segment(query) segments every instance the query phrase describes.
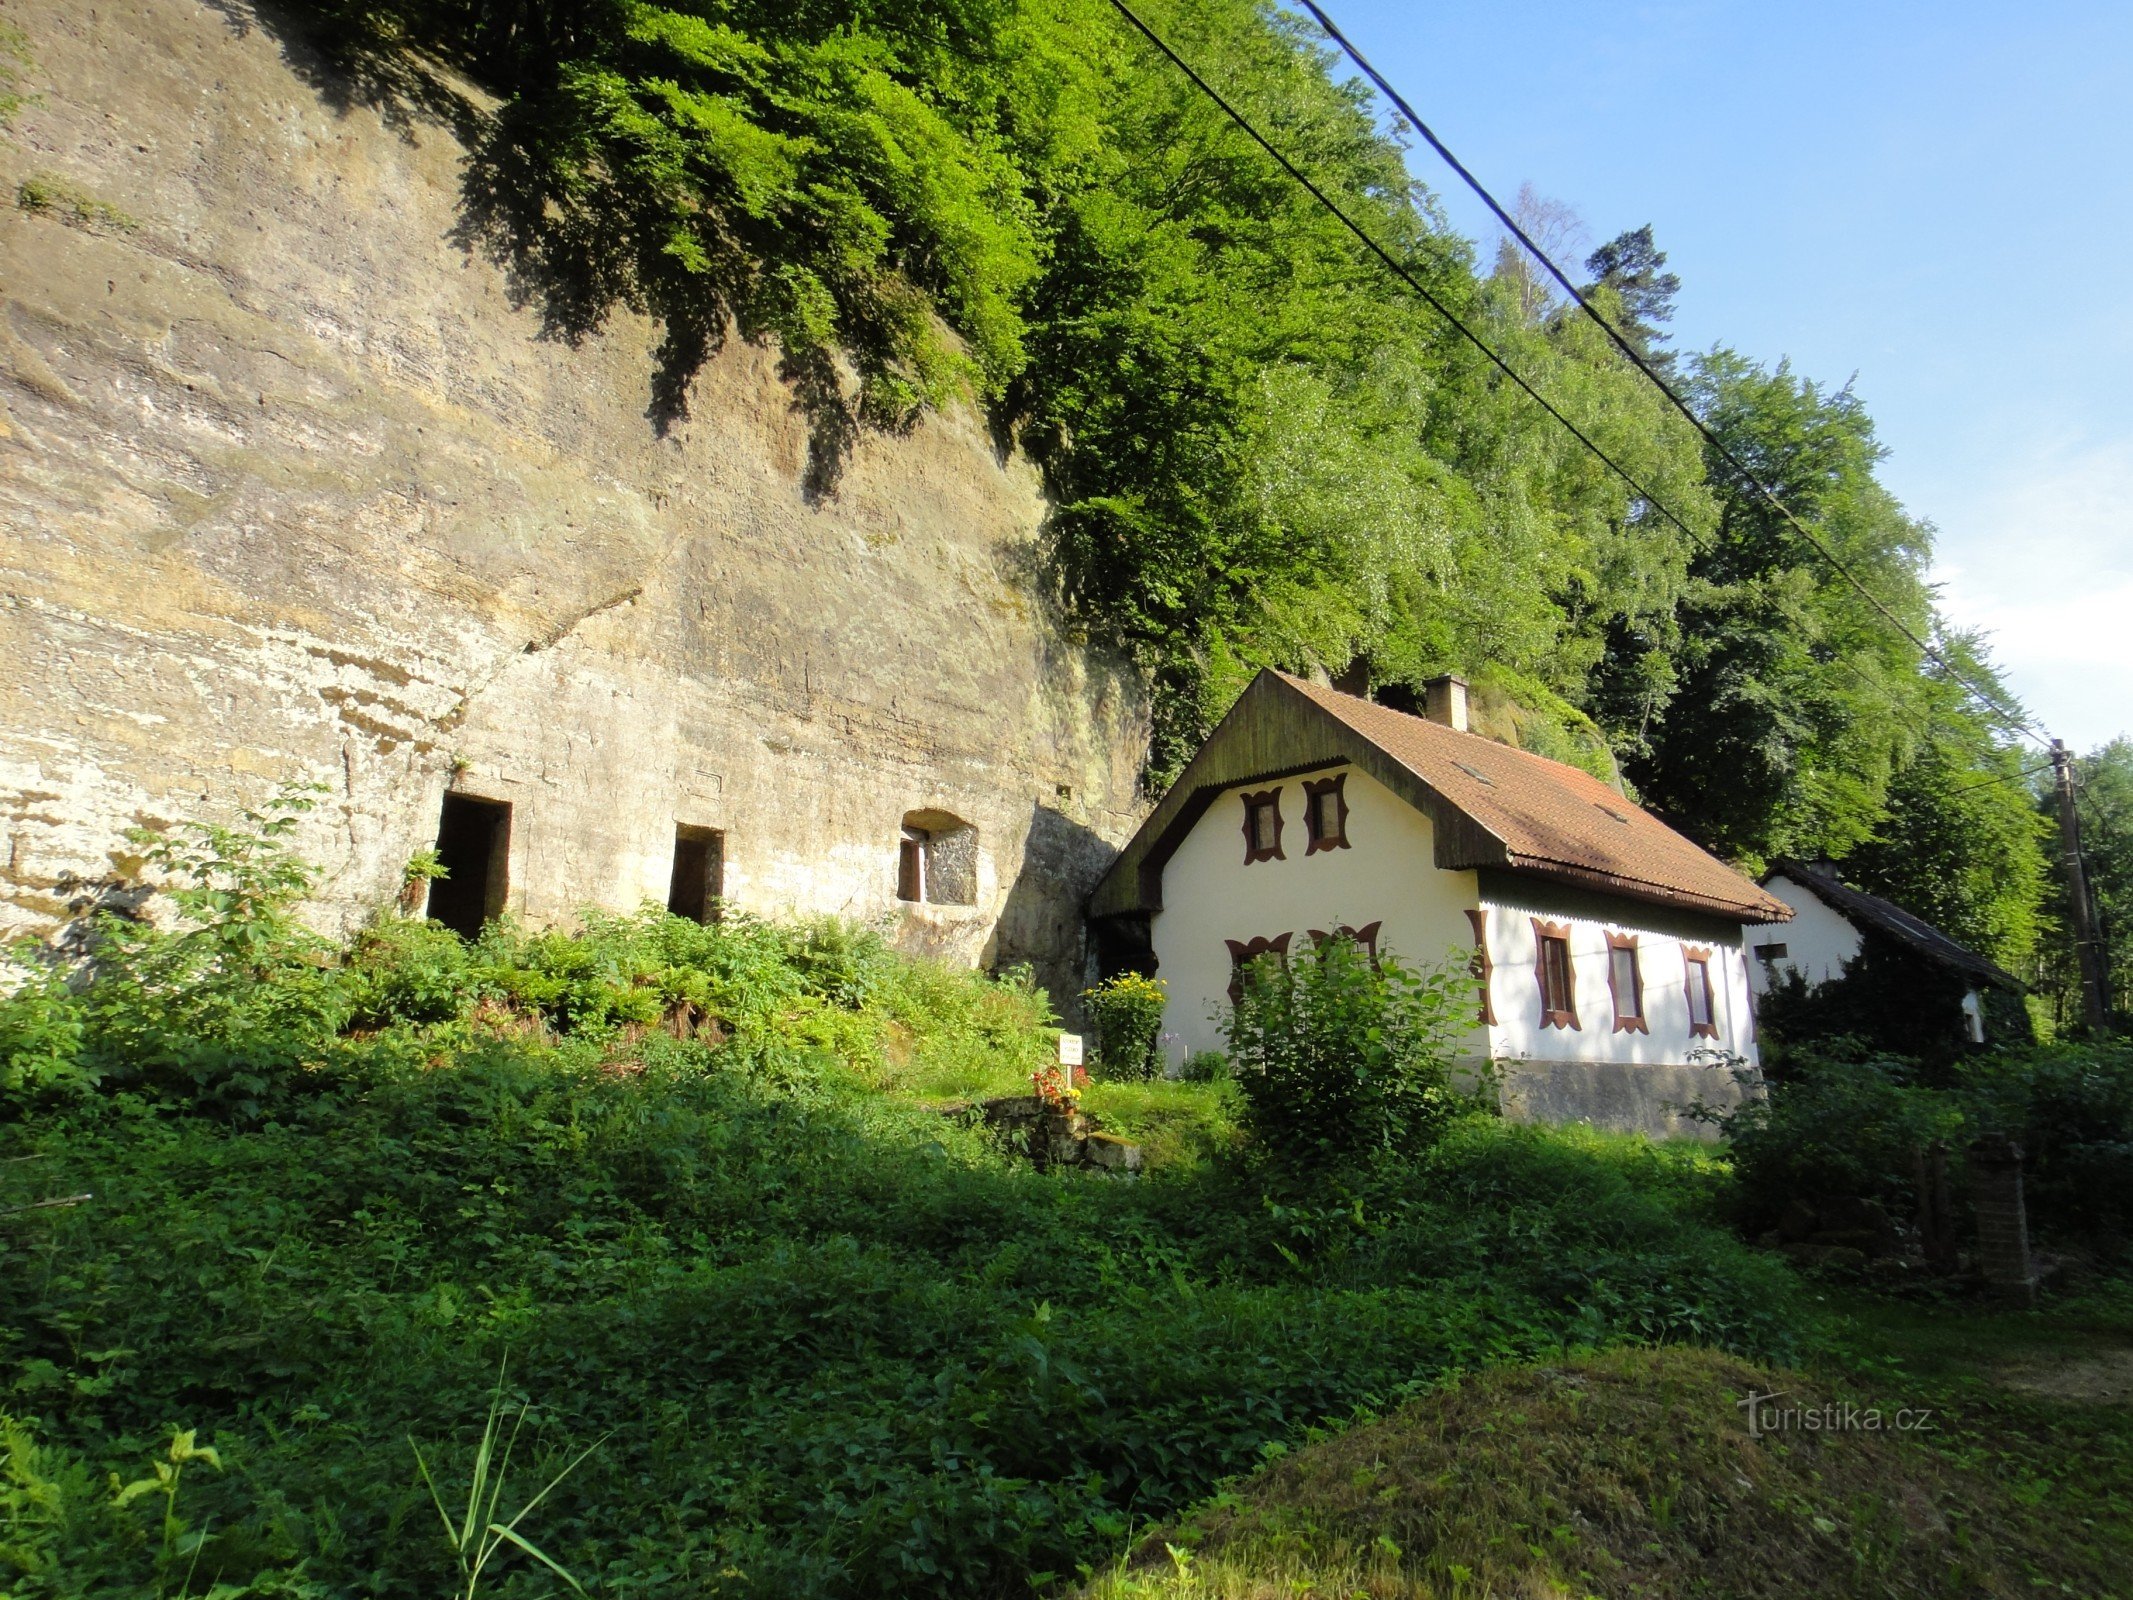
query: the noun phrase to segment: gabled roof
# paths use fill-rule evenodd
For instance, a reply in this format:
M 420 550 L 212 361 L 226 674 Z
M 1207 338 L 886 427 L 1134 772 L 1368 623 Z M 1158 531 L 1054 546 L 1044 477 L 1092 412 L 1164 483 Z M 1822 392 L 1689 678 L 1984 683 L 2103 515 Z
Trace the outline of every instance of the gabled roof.
M 1162 867 L 1218 794 L 1238 785 L 1343 763 L 1357 765 L 1431 818 L 1436 866 L 1452 871 L 1487 867 L 1521 871 L 1629 897 L 1752 923 L 1789 920 L 1790 908 L 1586 772 L 1279 672 L 1264 671 L 1254 680 L 1100 881 L 1089 905 L 1094 917 L 1160 910 Z
M 1780 876 L 1797 882 L 1856 925 L 1864 925 L 1883 932 L 1920 955 L 1976 979 L 2021 992 L 2026 986 L 1988 959 L 1962 946 L 1942 931 L 1891 902 L 1844 884 L 1832 867 L 1781 858 L 1763 881 Z

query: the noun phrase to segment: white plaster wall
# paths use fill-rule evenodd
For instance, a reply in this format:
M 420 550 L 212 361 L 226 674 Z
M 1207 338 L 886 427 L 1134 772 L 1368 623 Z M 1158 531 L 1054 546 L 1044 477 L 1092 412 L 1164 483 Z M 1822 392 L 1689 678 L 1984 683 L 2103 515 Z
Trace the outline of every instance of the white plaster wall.
M 1278 786 L 1260 781 L 1225 791 L 1208 809 L 1164 868 L 1161 911 L 1152 918 L 1151 935 L 1160 978 L 1168 990 L 1165 1027 L 1173 1060 L 1191 1051 L 1223 1048 L 1222 1028 L 1232 967 L 1226 942 L 1291 933 L 1293 950 L 1311 930 L 1380 922 L 1379 946 L 1418 968 L 1468 960 L 1472 935 L 1465 911 L 1479 903 L 1475 873 L 1441 871 L 1434 866 L 1433 833 L 1429 820 L 1359 769 L 1347 768 L 1348 848 L 1306 856 L 1303 782 L 1344 768 L 1280 779 L 1283 859 L 1245 864 L 1242 794 Z M 1473 1046 L 1478 1055 L 1483 1041 L 1477 1027 Z
M 1681 1064 L 1692 1050 L 1721 1048 L 1757 1061 L 1746 963 L 1736 935 L 1687 939 L 1628 920 L 1600 920 L 1493 900 L 1485 906 L 1495 1024 L 1489 1031 L 1492 1057 L 1505 1060 Z M 1569 927 L 1577 1029 L 1542 1025 L 1534 917 Z M 1608 970 L 1608 932 L 1636 934 L 1647 1032 L 1616 1031 Z M 1710 950 L 1715 1037 L 1691 1036 L 1686 991 L 1686 947 Z
M 1794 909 L 1796 919 L 1789 923 L 1753 925 L 1745 930 L 1745 947 L 1749 955 L 1750 979 L 1756 994 L 1765 993 L 1787 974 L 1797 970 L 1811 987 L 1841 977 L 1846 963 L 1859 953 L 1862 938 L 1853 924 L 1806 887 L 1784 875 L 1774 875 L 1765 885 L 1768 892 Z M 1755 946 L 1780 942 L 1788 947 L 1785 958 L 1767 964 L 1753 959 Z

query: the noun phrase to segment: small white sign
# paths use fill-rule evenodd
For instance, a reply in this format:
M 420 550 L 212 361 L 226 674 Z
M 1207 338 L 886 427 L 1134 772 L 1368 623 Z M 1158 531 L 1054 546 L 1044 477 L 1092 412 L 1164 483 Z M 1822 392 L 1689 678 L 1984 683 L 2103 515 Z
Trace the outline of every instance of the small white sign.
M 1058 1043 L 1058 1061 L 1061 1066 L 1078 1067 L 1084 1064 L 1083 1037 L 1077 1034 L 1061 1033 Z

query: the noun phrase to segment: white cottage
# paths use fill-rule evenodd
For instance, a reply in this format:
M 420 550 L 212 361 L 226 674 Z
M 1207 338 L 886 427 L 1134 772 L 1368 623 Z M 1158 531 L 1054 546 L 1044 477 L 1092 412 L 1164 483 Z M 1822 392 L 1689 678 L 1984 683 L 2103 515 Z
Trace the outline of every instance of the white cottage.
M 1797 979 L 1805 992 L 1823 991 L 1853 976 L 1883 992 L 1881 1006 L 1845 1012 L 1842 1030 L 1870 1036 L 1896 1051 L 1930 1052 L 1941 1046 L 2023 1043 L 2031 1037 L 2020 980 L 1902 907 L 1844 883 L 1832 861 L 1780 860 L 1762 880 L 1764 889 L 1793 912 L 1789 925 L 1749 928 L 1750 983 L 1759 998 Z
M 1514 1114 L 1656 1132 L 1698 1131 L 1672 1109 L 1688 1100 L 1731 1101 L 1734 1079 L 1700 1051 L 1756 1058 L 1742 926 L 1785 921 L 1790 908 L 1589 774 L 1466 731 L 1466 684 L 1448 677 L 1430 683 L 1423 718 L 1271 670 L 1252 683 L 1100 881 L 1089 906 L 1101 962 L 1152 970 L 1169 989 L 1165 1026 L 1174 1056 L 1218 1047 L 1240 963 L 1338 928 L 1414 964 L 1473 961 L 1480 986 L 1468 1057 L 1495 1063 Z

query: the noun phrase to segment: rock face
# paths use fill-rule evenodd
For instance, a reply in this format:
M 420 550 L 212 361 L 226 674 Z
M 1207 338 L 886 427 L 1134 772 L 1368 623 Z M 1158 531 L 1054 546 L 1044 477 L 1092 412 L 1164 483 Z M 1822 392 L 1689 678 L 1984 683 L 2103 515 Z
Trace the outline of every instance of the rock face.
M 1081 897 L 1133 823 L 1146 713 L 1130 675 L 1069 640 L 1037 595 L 1040 485 L 970 414 L 928 418 L 904 438 L 861 437 L 833 493 L 808 492 L 808 429 L 771 351 L 732 342 L 696 380 L 689 419 L 664 432 L 648 418 L 655 328 L 623 314 L 576 347 L 548 338 L 501 268 L 457 244 L 464 152 L 449 127 L 404 104 L 352 104 L 297 37 L 230 0 L 13 0 L 3 14 L 28 36 L 31 103 L 0 150 L 0 181 L 32 196 L 0 217 L 0 651 L 13 669 L 0 678 L 0 932 L 45 928 L 114 889 L 131 824 L 228 813 L 295 779 L 328 785 L 301 845 L 326 873 L 317 920 L 344 928 L 393 897 L 410 854 L 437 841 L 446 791 L 510 805 L 492 902 L 541 922 L 668 897 L 678 829 L 710 830 L 715 889 L 752 911 L 890 918 L 902 942 L 962 960 L 1032 961 L 1059 998 L 1079 987 Z M 897 900 L 900 838 L 914 812 L 974 828 L 974 903 L 915 907 Z

